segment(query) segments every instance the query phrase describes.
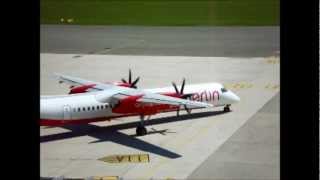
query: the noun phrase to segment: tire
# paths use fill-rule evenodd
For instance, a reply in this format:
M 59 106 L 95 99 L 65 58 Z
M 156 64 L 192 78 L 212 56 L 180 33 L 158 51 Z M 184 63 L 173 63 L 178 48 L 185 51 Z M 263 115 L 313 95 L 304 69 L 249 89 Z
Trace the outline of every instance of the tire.
M 230 112 L 230 108 L 228 107 L 224 107 L 224 112 Z
M 147 129 L 143 126 L 138 126 L 136 129 L 136 135 L 138 136 L 142 136 L 147 134 Z

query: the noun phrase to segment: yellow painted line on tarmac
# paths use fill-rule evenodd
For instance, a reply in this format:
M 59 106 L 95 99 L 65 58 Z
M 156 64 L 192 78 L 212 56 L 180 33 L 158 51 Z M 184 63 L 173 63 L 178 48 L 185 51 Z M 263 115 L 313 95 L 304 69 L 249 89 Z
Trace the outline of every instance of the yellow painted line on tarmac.
M 279 85 L 275 85 L 271 88 L 274 89 L 279 89 L 281 87 Z
M 280 88 L 280 85 L 276 84 L 274 84 L 268 83 L 265 87 L 265 89 L 272 90 L 276 90 Z
M 224 86 L 228 89 L 234 90 L 243 89 L 248 89 L 253 87 L 253 84 L 252 83 L 244 82 L 240 82 L 236 83 L 224 84 Z
M 240 88 L 240 83 L 237 83 L 232 86 L 234 89 L 238 89 L 239 86 Z
M 117 176 L 100 176 L 102 177 L 98 176 L 94 176 L 93 179 L 94 180 L 117 180 L 120 178 Z
M 271 64 L 279 64 L 280 62 L 279 57 L 273 56 L 266 58 L 267 59 L 266 62 L 266 63 Z
M 146 163 L 150 162 L 149 155 L 150 154 L 128 154 L 124 155 L 112 155 L 97 159 L 104 162 L 113 163 Z

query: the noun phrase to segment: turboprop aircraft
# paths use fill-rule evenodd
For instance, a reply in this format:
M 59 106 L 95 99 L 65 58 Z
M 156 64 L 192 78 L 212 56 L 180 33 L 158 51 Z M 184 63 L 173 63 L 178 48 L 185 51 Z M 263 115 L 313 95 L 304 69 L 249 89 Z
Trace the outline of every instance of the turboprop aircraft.
M 122 79 L 122 82 L 110 83 L 102 83 L 90 81 L 74 77 L 58 74 L 56 74 L 60 83 L 66 83 L 70 85 L 70 90 L 69 95 L 41 96 L 40 103 L 40 126 L 60 126 L 70 124 L 88 123 L 109 120 L 116 118 L 131 116 L 140 116 L 140 122 L 136 129 L 136 134 L 139 136 L 147 134 L 147 130 L 144 125 L 145 117 L 149 120 L 151 116 L 160 113 L 173 111 L 177 111 L 178 117 L 180 110 L 185 110 L 190 114 L 192 109 L 207 108 L 211 107 L 224 106 L 224 111 L 229 112 L 231 105 L 240 101 L 239 97 L 219 83 L 209 83 L 189 85 L 185 86 L 185 79 L 183 79 L 182 85 L 178 87 L 173 81 L 172 83 L 173 87 L 168 87 L 148 89 L 137 89 L 136 85 L 140 78 L 139 77 L 132 81 L 131 74 L 131 70 L 129 70 L 129 80 Z

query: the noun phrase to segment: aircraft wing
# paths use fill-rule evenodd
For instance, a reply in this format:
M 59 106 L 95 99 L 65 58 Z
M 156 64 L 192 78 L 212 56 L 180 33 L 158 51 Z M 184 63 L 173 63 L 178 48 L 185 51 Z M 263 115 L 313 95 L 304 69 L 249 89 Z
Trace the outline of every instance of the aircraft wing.
M 188 100 L 179 98 L 173 97 L 157 94 L 151 93 L 147 93 L 137 100 L 139 102 L 147 103 L 164 104 L 180 106 L 185 106 L 188 108 L 204 108 L 213 107 L 213 105 L 211 104 L 195 101 Z
M 61 83 L 65 83 L 71 86 L 91 85 L 95 85 L 91 87 L 90 87 L 89 91 L 99 91 L 111 88 L 114 87 L 111 85 L 98 82 L 91 81 L 75 77 L 73 77 L 56 73 L 54 74 L 58 79 L 60 84 Z
M 96 95 L 97 100 L 101 102 L 109 102 L 115 99 L 118 100 L 124 99 L 130 97 L 139 97 L 136 102 L 146 103 L 163 104 L 179 106 L 185 106 L 188 108 L 204 108 L 213 107 L 213 105 L 211 104 L 195 101 L 188 100 L 174 97 L 167 96 L 159 94 L 147 92 L 142 90 L 133 89 L 124 87 L 119 87 L 112 85 L 109 86 L 114 86 L 112 89 L 104 91 L 101 92 Z
M 70 85 L 76 86 L 83 85 L 93 84 L 96 86 L 90 87 L 91 91 L 100 91 L 96 96 L 97 100 L 101 102 L 107 102 L 115 99 L 118 100 L 133 96 L 142 96 L 136 101 L 143 103 L 165 104 L 172 105 L 181 106 L 185 106 L 188 108 L 203 108 L 212 107 L 213 105 L 206 103 L 195 101 L 188 100 L 179 98 L 162 95 L 143 91 L 143 90 L 134 89 L 125 87 L 121 87 L 110 84 L 105 84 L 97 82 L 91 81 L 69 76 L 59 74 L 55 74 L 58 78 L 60 82 L 64 82 Z

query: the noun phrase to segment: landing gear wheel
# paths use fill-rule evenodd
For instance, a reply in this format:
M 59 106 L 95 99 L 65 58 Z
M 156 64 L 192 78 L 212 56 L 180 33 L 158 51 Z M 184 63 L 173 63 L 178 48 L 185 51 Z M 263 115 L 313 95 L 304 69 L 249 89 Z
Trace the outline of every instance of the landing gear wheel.
M 138 136 L 142 136 L 147 134 L 147 129 L 143 126 L 139 125 L 136 129 L 136 135 Z
M 226 105 L 224 108 L 224 112 L 230 112 L 231 110 L 230 109 L 230 105 Z

